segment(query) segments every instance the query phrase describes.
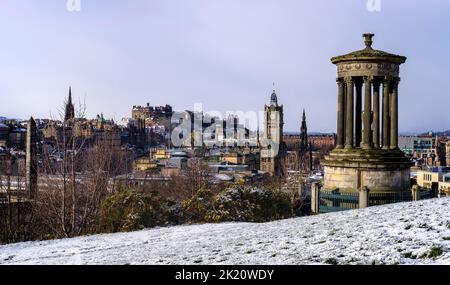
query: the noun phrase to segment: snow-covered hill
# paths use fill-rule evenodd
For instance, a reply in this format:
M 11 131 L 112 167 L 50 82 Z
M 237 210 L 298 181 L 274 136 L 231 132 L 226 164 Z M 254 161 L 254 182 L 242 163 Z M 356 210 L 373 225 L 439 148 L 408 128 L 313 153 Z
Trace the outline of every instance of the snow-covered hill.
M 101 235 L 53 241 L 22 243 L 0 247 L 0 264 L 320 264 L 327 263 L 352 264 L 450 264 L 450 198 L 444 198 L 411 203 L 404 203 L 344 212 L 292 219 L 261 224 L 239 223 L 213 224 L 185 226 L 144 230 L 138 232 Z M 431 251 L 437 256 L 432 258 Z

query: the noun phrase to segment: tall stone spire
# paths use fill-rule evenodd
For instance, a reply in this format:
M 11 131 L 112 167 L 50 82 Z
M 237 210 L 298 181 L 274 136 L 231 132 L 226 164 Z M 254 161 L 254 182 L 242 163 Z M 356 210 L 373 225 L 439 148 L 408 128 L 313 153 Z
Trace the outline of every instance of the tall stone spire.
M 301 156 L 305 155 L 308 149 L 308 144 L 307 127 L 305 110 L 303 108 L 302 123 L 301 121 L 300 136 L 300 154 Z
M 37 166 L 37 157 L 36 159 L 37 151 L 37 144 L 38 140 L 37 135 L 37 129 L 35 120 L 31 117 L 27 124 L 26 145 L 26 184 L 27 190 L 29 194 L 30 199 L 35 199 L 37 192 L 37 181 L 38 177 Z
M 72 102 L 72 96 L 71 87 L 69 87 L 69 95 L 65 108 L 65 116 L 64 120 L 65 122 L 70 120 L 74 118 L 75 117 L 74 106 Z
M 259 148 L 260 146 L 260 131 L 259 124 L 257 128 L 256 141 L 256 147 Z

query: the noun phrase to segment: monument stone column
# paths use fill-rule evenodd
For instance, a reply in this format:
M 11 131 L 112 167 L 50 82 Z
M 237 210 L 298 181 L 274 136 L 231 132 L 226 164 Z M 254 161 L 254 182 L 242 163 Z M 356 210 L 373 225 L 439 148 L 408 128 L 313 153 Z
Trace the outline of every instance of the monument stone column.
M 380 83 L 378 80 L 374 80 L 373 85 L 373 141 L 375 149 L 380 147 Z
M 372 78 L 368 76 L 364 77 L 365 94 L 364 101 L 364 131 L 363 148 L 367 149 L 372 148 L 373 144 L 372 139 L 372 131 L 371 127 L 372 115 L 371 106 L 372 108 L 372 93 L 371 95 L 372 89 Z
M 355 127 L 354 125 L 355 131 L 355 140 L 354 144 L 356 148 L 361 146 L 362 124 L 362 82 L 361 78 L 356 78 L 355 81 L 355 87 L 356 91 L 355 96 Z
M 390 96 L 391 79 L 387 77 L 386 77 L 383 83 L 383 120 L 382 139 L 382 143 L 383 149 L 388 149 L 390 146 L 390 138 L 389 140 L 390 134 L 390 112 L 389 101 L 390 101 L 389 94 Z
M 354 82 L 352 77 L 346 77 L 345 80 L 347 88 L 346 93 L 346 124 L 345 122 L 346 135 L 345 148 L 348 149 L 352 149 L 354 145 L 353 144 L 353 133 L 354 127 L 353 123 L 354 113 L 354 108 L 353 104 L 354 100 L 353 95 L 354 97 L 354 88 L 353 84 Z
M 338 85 L 338 112 L 337 117 L 338 115 L 337 122 L 337 147 L 338 149 L 342 149 L 344 147 L 345 141 L 344 127 L 345 113 L 345 99 L 344 82 L 340 79 L 338 77 L 337 81 Z
M 390 148 L 393 149 L 397 149 L 398 147 L 398 87 L 399 79 L 397 78 L 393 80 L 392 84 L 391 105 L 391 115 L 390 120 L 391 118 L 390 125 L 391 123 L 390 143 Z

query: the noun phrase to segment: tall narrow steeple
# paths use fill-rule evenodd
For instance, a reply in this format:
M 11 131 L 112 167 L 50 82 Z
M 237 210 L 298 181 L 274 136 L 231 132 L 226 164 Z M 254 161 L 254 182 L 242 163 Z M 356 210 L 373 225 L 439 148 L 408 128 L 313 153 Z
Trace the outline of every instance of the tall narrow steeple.
M 72 94 L 71 87 L 69 87 L 69 95 L 66 103 L 65 110 L 65 116 L 64 121 L 66 122 L 74 118 L 75 117 L 74 106 L 72 102 Z
M 259 148 L 260 146 L 260 129 L 258 124 L 257 128 L 256 141 L 256 147 Z
M 72 96 L 71 85 L 69 88 L 69 95 L 67 104 L 70 106 L 73 106 L 72 100 Z
M 307 127 L 306 118 L 305 109 L 303 109 L 302 122 L 301 121 L 300 136 L 300 154 L 301 156 L 305 155 L 308 149 L 308 144 Z

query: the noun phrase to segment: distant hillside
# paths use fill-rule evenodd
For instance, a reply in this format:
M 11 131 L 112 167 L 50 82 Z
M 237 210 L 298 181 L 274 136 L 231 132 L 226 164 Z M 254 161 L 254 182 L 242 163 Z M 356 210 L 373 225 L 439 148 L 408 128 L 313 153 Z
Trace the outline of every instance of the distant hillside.
M 13 118 L 11 118 L 0 116 L 0 122 L 7 120 L 12 120 L 21 121 L 21 119 Z
M 234 223 L 181 226 L 152 229 L 129 233 L 109 234 L 51 241 L 22 243 L 0 247 L 0 264 L 200 264 L 437 264 L 450 264 L 450 197 L 416 202 L 394 204 L 357 210 L 312 216 L 259 224 L 245 223 Z
M 440 136 L 450 136 L 450 130 L 446 130 L 448 131 L 438 132 L 436 132 L 435 135 Z

